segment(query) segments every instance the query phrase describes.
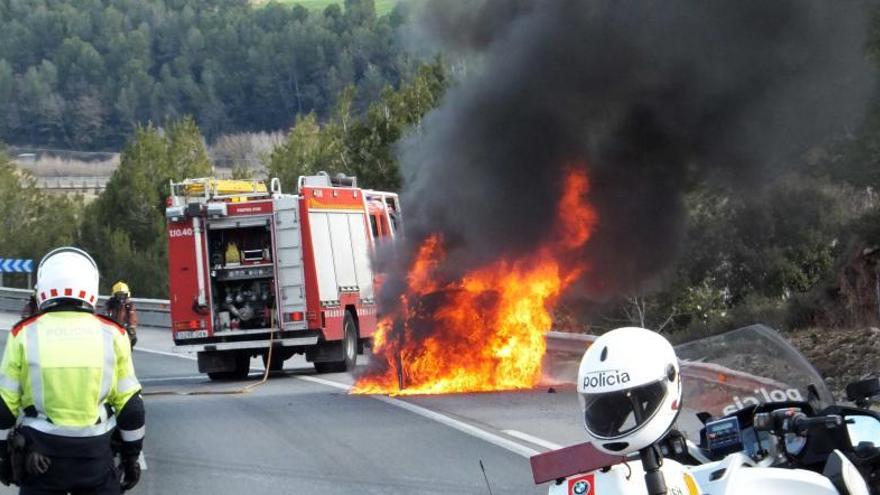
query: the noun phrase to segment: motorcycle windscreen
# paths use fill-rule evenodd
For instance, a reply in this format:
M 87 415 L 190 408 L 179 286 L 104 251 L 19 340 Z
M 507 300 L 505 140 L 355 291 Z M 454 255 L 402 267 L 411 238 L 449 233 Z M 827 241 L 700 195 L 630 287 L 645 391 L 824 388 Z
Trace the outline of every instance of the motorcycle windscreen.
M 683 391 L 683 413 L 679 420 L 679 429 L 685 431 L 694 430 L 687 435 L 694 438 L 690 433 L 695 433 L 703 425 L 695 420 L 691 422 L 688 417 L 699 412 L 707 412 L 716 417 L 724 416 L 744 407 L 770 402 L 791 401 L 806 401 L 809 397 L 809 386 L 814 385 L 818 395 L 817 400 L 820 407 L 832 404 L 834 399 L 820 375 L 804 356 L 775 331 L 764 325 L 753 325 L 719 335 L 705 338 L 676 346 L 676 353 L 680 360 Z

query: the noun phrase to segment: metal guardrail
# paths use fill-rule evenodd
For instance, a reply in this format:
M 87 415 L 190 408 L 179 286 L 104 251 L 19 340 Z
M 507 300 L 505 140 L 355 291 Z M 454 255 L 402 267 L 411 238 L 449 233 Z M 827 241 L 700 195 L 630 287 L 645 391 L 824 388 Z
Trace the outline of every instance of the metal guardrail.
M 579 356 L 584 353 L 587 349 L 597 337 L 593 335 L 555 331 L 549 331 L 546 337 L 547 351 L 560 354 L 573 354 Z
M 171 328 L 169 300 L 134 298 L 132 300 L 137 307 L 140 325 L 161 328 Z M 0 287 L 0 311 L 7 312 L 19 313 L 23 308 L 31 294 L 31 290 Z M 99 308 L 102 307 L 109 297 L 100 295 L 98 303 Z
M 780 386 L 776 381 L 721 367 L 712 363 L 683 362 L 682 373 L 692 379 L 710 382 L 717 381 L 719 374 L 725 375 L 726 386 L 738 387 L 744 390 L 751 390 L 757 386 Z M 593 335 L 554 331 L 549 331 L 546 338 L 548 352 L 576 356 L 580 356 L 597 337 Z M 133 298 L 138 310 L 141 325 L 153 327 L 170 329 L 170 309 L 168 300 Z M 30 290 L 0 287 L 0 311 L 17 313 L 21 311 L 31 293 Z M 107 296 L 100 296 L 99 301 L 100 307 L 107 301 Z
M 768 378 L 725 367 L 714 363 L 700 362 L 681 360 L 681 375 L 689 379 L 709 383 L 723 383 L 725 387 L 732 390 L 737 389 L 747 393 L 762 387 L 769 387 L 773 389 L 784 389 L 788 386 L 775 380 Z M 574 356 L 580 356 L 597 337 L 592 335 L 552 331 L 547 334 L 547 351 Z
M 171 328 L 169 300 L 137 298 L 132 298 L 133 302 L 136 304 L 141 325 L 162 328 Z M 596 337 L 592 335 L 570 333 L 566 332 L 550 331 L 547 336 L 547 345 L 548 351 L 569 354 L 582 353 Z M 0 287 L 0 311 L 17 313 L 21 311 L 31 293 L 30 290 Z M 100 296 L 99 301 L 99 306 L 103 306 L 108 296 Z
M 64 190 L 93 190 L 100 191 L 105 189 L 110 177 L 105 176 L 93 177 L 63 176 L 56 177 L 52 176 L 35 177 L 36 185 L 39 189 Z

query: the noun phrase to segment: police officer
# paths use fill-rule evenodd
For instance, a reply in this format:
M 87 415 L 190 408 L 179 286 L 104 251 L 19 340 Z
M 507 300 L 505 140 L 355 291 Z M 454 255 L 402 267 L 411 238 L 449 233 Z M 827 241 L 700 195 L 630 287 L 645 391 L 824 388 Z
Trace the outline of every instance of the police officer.
M 136 308 L 130 298 L 130 290 L 128 286 L 125 282 L 120 280 L 111 289 L 112 295 L 105 304 L 105 314 L 123 327 L 127 332 L 133 348 L 137 342 L 137 336 L 138 316 Z
M 40 314 L 20 322 L 10 331 L 0 369 L 0 439 L 6 439 L 10 429 L 14 429 L 10 438 L 14 453 L 8 454 L 7 441 L 0 441 L 0 481 L 20 483 L 22 494 L 118 494 L 135 486 L 140 478 L 139 456 L 145 432 L 145 416 L 140 385 L 135 375 L 129 342 L 124 329 L 110 319 L 95 314 L 99 274 L 94 260 L 82 250 L 63 246 L 48 253 L 37 268 L 37 292 Z M 111 436 L 117 428 L 121 439 L 121 474 L 114 465 Z

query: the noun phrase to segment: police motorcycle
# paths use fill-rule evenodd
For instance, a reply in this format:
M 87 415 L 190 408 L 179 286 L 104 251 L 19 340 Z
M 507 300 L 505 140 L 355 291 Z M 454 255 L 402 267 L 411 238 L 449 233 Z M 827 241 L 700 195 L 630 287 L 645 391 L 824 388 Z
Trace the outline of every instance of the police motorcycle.
M 880 414 L 868 408 L 880 395 L 880 381 L 875 378 L 847 386 L 847 397 L 854 405 L 836 404 L 820 376 L 804 357 L 773 330 L 763 325 L 755 325 L 673 348 L 661 335 L 644 329 L 628 328 L 615 330 L 598 338 L 583 356 L 578 375 L 578 394 L 589 442 L 534 456 L 531 461 L 536 484 L 551 481 L 549 495 L 736 494 L 858 495 L 880 494 Z

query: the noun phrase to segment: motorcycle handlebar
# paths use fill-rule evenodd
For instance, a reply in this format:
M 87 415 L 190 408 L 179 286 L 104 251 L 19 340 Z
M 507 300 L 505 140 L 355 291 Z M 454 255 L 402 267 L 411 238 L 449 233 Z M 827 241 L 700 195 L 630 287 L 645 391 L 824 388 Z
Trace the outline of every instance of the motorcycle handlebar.
M 835 415 L 809 417 L 799 410 L 793 409 L 781 409 L 768 413 L 759 413 L 754 416 L 753 424 L 756 430 L 780 433 L 794 433 L 800 435 L 806 434 L 811 428 L 818 427 L 822 427 L 831 428 L 842 424 L 842 417 Z
M 802 414 L 799 416 L 795 416 L 791 423 L 791 428 L 792 432 L 802 435 L 814 427 L 818 427 L 833 428 L 842 424 L 842 417 L 837 415 L 819 416 L 810 418 Z

